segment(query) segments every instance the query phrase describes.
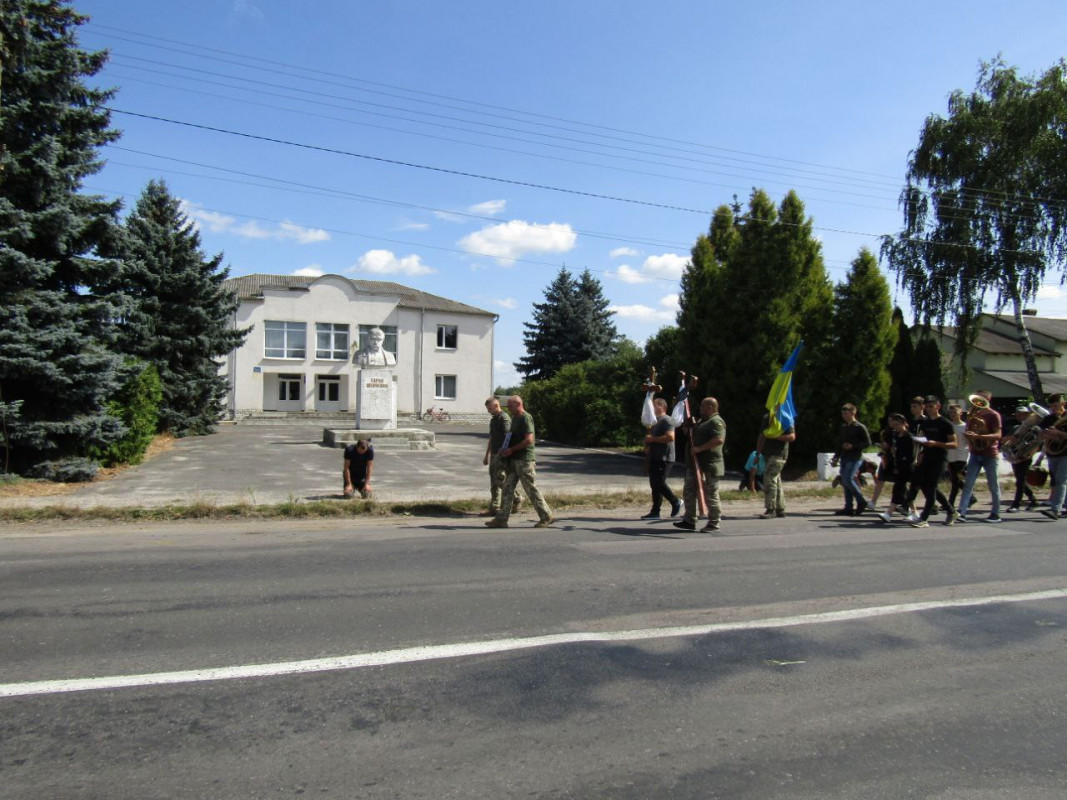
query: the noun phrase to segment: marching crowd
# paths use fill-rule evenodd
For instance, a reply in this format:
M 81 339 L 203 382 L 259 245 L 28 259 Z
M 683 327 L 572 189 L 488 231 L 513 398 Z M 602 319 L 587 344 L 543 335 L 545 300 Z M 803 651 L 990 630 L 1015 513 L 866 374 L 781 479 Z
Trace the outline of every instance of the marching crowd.
M 979 475 L 985 472 L 992 508 L 982 522 L 1000 523 L 1001 495 L 997 466 L 1002 457 L 1011 462 L 1016 485 L 1008 511 L 1035 510 L 1056 521 L 1067 511 L 1067 415 L 1062 395 L 1049 396 L 1047 410 L 1036 404 L 1018 406 L 1006 425 L 992 405 L 992 394 L 983 390 L 969 396 L 969 411 L 951 403 L 943 416 L 941 399 L 933 394 L 910 400 L 910 415 L 891 413 L 875 444 L 850 402 L 842 405 L 839 445 L 830 464 L 839 467 L 845 505 L 834 514 L 852 516 L 873 512 L 880 523 L 891 523 L 895 516 L 915 527 L 927 527 L 937 508 L 944 512 L 945 526 L 968 520 Z M 655 419 L 645 438 L 647 469 L 653 507 L 641 519 L 661 519 L 666 502 L 677 529 L 696 531 L 699 518 L 706 519 L 702 532 L 718 531 L 722 520 L 719 484 L 725 474 L 723 452 L 727 430 L 714 396 L 703 399 L 697 416 L 686 421 L 686 466 L 681 499 L 672 491 L 667 481 L 674 460 L 677 420 L 671 419 L 665 399 L 653 400 Z M 490 438 L 483 463 L 490 467 L 491 501 L 486 526 L 506 528 L 509 515 L 519 507 L 518 484 L 522 486 L 538 514 L 537 528 L 551 525 L 554 517 L 535 485 L 533 421 L 519 396 L 508 399 L 509 419 L 494 397 L 485 402 L 491 415 Z M 739 488 L 762 489 L 764 504 L 761 520 L 786 517 L 781 475 L 797 432 L 792 425 L 771 436 L 770 414 L 764 414 L 756 446 L 748 458 Z M 1052 491 L 1047 506 L 1042 507 L 1028 482 L 1035 473 L 1051 477 Z M 867 467 L 875 474 L 874 489 L 870 502 L 864 496 L 857 476 Z M 877 502 L 887 484 L 891 486 L 889 504 L 879 512 Z M 876 444 L 878 462 L 876 469 L 863 455 Z M 946 474 L 949 480 L 948 496 L 939 487 Z

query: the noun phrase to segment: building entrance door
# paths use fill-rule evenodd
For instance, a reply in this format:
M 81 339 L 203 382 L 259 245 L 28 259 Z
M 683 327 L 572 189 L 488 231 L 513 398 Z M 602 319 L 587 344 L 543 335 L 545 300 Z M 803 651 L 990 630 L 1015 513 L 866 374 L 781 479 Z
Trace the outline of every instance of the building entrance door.
M 318 376 L 316 380 L 316 410 L 322 412 L 333 412 L 342 410 L 340 390 L 340 379 L 336 377 Z
M 303 411 L 304 405 L 302 391 L 302 377 L 297 375 L 279 375 L 278 382 L 279 391 L 278 396 L 278 411 Z

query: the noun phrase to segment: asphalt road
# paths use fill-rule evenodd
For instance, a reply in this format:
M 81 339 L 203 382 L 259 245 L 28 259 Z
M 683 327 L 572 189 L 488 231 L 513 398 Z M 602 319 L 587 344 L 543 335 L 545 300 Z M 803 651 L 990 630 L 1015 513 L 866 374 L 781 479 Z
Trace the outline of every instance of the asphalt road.
M 1002 524 L 910 529 L 820 515 L 769 521 L 728 519 L 721 535 L 681 534 L 667 523 L 639 523 L 634 511 L 574 515 L 552 530 L 487 531 L 476 520 L 196 524 L 106 527 L 9 526 L 0 532 L 0 795 L 4 798 L 261 798 L 309 795 L 330 798 L 917 798 L 1021 800 L 1067 797 L 1067 699 L 1062 675 L 1067 645 L 1067 528 L 1029 514 Z M 110 676 L 115 684 L 63 683 Z

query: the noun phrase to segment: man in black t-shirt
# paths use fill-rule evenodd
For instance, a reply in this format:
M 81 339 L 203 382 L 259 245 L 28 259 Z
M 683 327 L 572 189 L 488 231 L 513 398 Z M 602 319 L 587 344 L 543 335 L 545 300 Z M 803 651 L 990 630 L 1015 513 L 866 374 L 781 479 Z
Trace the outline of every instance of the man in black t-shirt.
M 346 447 L 344 453 L 343 467 L 344 493 L 345 497 L 352 497 L 357 490 L 363 498 L 367 498 L 371 493 L 370 481 L 373 469 L 374 452 L 369 440 L 360 438 L 356 443 Z
M 945 524 L 952 525 L 958 517 L 956 511 L 948 504 L 947 500 L 938 488 L 938 482 L 944 469 L 948 451 L 956 446 L 956 434 L 951 422 L 940 414 L 941 404 L 940 399 L 934 395 L 927 395 L 924 400 L 924 418 L 919 424 L 916 442 L 921 447 L 915 470 L 915 480 L 923 494 L 926 502 L 918 520 L 911 523 L 914 527 L 928 527 L 928 520 L 935 508 L 935 503 L 940 502 L 947 508 Z

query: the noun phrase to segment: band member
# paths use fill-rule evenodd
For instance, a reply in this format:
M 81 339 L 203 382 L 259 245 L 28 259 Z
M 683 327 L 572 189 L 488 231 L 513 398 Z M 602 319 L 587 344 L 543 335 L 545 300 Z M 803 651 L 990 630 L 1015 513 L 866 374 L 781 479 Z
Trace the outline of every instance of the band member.
M 947 505 L 947 500 L 938 488 L 938 482 L 944 468 L 947 452 L 956 446 L 956 436 L 950 422 L 940 414 L 941 404 L 940 398 L 934 395 L 927 395 L 923 402 L 924 417 L 920 424 L 920 429 L 914 433 L 916 443 L 921 445 L 919 454 L 917 458 L 914 483 L 919 487 L 925 498 L 924 507 L 918 518 L 910 523 L 913 527 L 929 527 L 928 519 L 933 512 L 937 502 L 942 501 L 947 507 L 945 524 L 951 525 L 956 521 L 957 515 L 954 509 Z
M 982 389 L 969 397 L 972 407 L 967 422 L 965 435 L 970 453 L 965 481 L 958 510 L 959 518 L 965 521 L 976 480 L 980 471 L 985 471 L 992 501 L 992 511 L 984 521 L 988 523 L 1000 523 L 1000 490 L 998 473 L 999 455 L 999 442 L 1002 436 L 1001 415 L 991 407 L 992 394 Z
M 1006 508 L 1006 512 L 1019 512 L 1024 495 L 1027 498 L 1027 511 L 1037 510 L 1039 505 L 1035 496 L 1027 481 L 1027 476 L 1033 461 L 1032 455 L 1024 458 L 1019 458 L 1012 462 L 1012 469 L 1016 484 L 1016 489 L 1012 503 Z M 1016 442 L 1016 433 L 1020 427 L 1033 413 L 1028 405 L 1020 405 L 1015 408 L 1013 418 L 1005 420 L 1005 436 L 1002 440 L 1002 447 Z
M 947 459 L 947 469 L 951 487 L 949 495 L 949 504 L 955 508 L 956 500 L 964 485 L 969 452 L 964 434 L 966 430 L 966 422 L 962 417 L 963 408 L 957 404 L 950 404 L 947 409 L 947 417 L 952 424 L 957 437 L 957 446 L 948 452 Z M 975 500 L 972 496 L 970 504 L 974 504 Z
M 1053 395 L 1048 398 L 1050 414 L 1041 423 L 1043 428 L 1041 436 L 1043 441 L 1043 451 L 1046 457 L 1053 485 L 1049 508 L 1041 510 L 1042 514 L 1054 520 L 1059 520 L 1067 490 L 1067 419 L 1063 395 Z

